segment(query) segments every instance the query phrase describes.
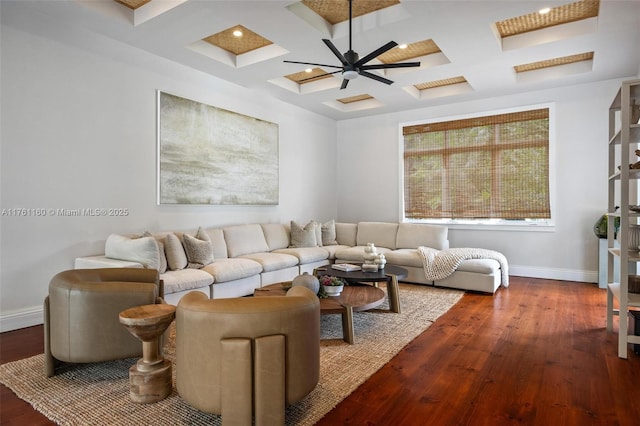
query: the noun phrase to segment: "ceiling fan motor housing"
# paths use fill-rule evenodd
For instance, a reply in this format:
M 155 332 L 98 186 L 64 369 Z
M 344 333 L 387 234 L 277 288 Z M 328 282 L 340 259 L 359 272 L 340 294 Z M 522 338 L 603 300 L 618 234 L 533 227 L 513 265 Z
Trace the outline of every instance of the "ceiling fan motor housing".
M 358 74 L 358 72 L 353 70 L 345 70 L 342 75 L 344 79 L 349 80 L 351 80 L 357 78 Z

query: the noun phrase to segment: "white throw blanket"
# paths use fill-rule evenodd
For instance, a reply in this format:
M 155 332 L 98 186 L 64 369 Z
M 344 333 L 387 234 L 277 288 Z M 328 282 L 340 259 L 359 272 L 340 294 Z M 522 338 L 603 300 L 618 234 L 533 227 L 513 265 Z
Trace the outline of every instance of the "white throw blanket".
M 420 246 L 418 251 L 422 259 L 424 269 L 427 280 L 433 281 L 444 279 L 453 273 L 463 260 L 474 259 L 492 259 L 499 262 L 501 270 L 501 282 L 504 287 L 509 287 L 508 263 L 506 258 L 502 253 L 492 250 L 476 248 L 455 248 L 440 250 L 428 247 Z

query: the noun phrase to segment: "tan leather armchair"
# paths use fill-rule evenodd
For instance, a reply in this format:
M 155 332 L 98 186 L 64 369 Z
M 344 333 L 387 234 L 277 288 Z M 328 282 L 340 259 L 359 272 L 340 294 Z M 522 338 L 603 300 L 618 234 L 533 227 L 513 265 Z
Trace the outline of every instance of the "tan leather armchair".
M 299 286 L 291 289 L 286 296 L 257 297 L 209 300 L 201 293 L 195 291 L 184 296 L 178 304 L 176 314 L 176 379 L 177 391 L 186 402 L 199 410 L 222 415 L 223 425 L 252 425 L 252 414 L 256 425 L 283 425 L 285 421 L 285 407 L 300 400 L 314 389 L 319 378 L 320 309 L 318 297 L 309 289 Z
M 131 307 L 162 302 L 162 283 L 157 270 L 129 268 L 109 268 L 105 269 L 81 269 L 64 271 L 54 276 L 49 285 L 49 293 L 44 302 L 44 336 L 45 372 L 48 377 L 55 375 L 55 369 L 61 362 L 78 363 L 98 362 L 140 356 L 142 349 L 141 342 L 133 336 L 119 323 L 119 313 Z

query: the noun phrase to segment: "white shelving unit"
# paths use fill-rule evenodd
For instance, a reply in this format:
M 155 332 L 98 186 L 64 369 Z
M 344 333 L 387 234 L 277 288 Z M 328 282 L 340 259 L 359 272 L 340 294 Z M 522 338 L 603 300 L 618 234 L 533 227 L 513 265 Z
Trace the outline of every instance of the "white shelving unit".
M 618 352 L 619 358 L 627 358 L 629 342 L 640 344 L 640 336 L 629 335 L 629 310 L 640 309 L 640 294 L 628 293 L 628 279 L 630 270 L 635 271 L 636 262 L 640 262 L 640 252 L 637 247 L 629 248 L 630 235 L 629 224 L 638 224 L 640 214 L 629 210 L 629 206 L 637 203 L 637 186 L 635 182 L 640 179 L 640 169 L 631 169 L 629 165 L 639 160 L 634 150 L 640 149 L 640 80 L 623 82 L 609 109 L 608 188 L 608 215 L 610 219 L 620 216 L 619 249 L 614 246 L 614 220 L 608 220 L 608 245 L 607 324 L 607 330 L 612 333 L 614 315 L 619 317 Z M 614 282 L 614 267 L 619 268 L 619 282 Z M 616 204 L 620 206 L 619 212 L 615 208 Z M 619 258 L 619 262 L 614 263 L 614 258 Z

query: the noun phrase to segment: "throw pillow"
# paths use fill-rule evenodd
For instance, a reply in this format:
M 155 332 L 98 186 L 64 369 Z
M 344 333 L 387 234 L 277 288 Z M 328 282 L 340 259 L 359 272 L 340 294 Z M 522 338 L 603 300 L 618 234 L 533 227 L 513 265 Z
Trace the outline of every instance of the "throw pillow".
M 159 249 L 156 240 L 152 237 L 132 237 L 115 234 L 108 235 L 105 245 L 105 256 L 110 258 L 141 263 L 145 268 L 158 269 L 160 265 L 159 254 Z
M 188 261 L 187 268 L 192 268 L 199 269 L 213 262 L 213 249 L 211 241 L 206 232 L 200 227 L 195 236 L 193 236 L 186 234 L 183 235 L 183 241 L 186 255 Z
M 336 239 L 336 235 L 335 220 L 331 220 L 321 225 L 322 244 L 327 246 L 330 245 L 338 245 Z
M 309 247 L 313 247 L 317 246 L 316 235 L 316 222 L 312 221 L 303 227 L 296 222 L 291 220 L 291 243 L 290 247 L 295 248 Z
M 158 270 L 160 274 L 166 273 L 167 268 L 167 261 L 165 252 L 164 247 L 163 239 L 154 237 L 158 246 L 159 252 L 159 266 Z M 146 230 L 143 234 L 144 237 L 153 237 L 151 233 Z
M 165 237 L 164 244 L 167 261 L 168 269 L 173 270 L 179 270 L 184 269 L 187 265 L 187 258 L 182 244 L 179 238 L 175 234 L 171 233 Z

